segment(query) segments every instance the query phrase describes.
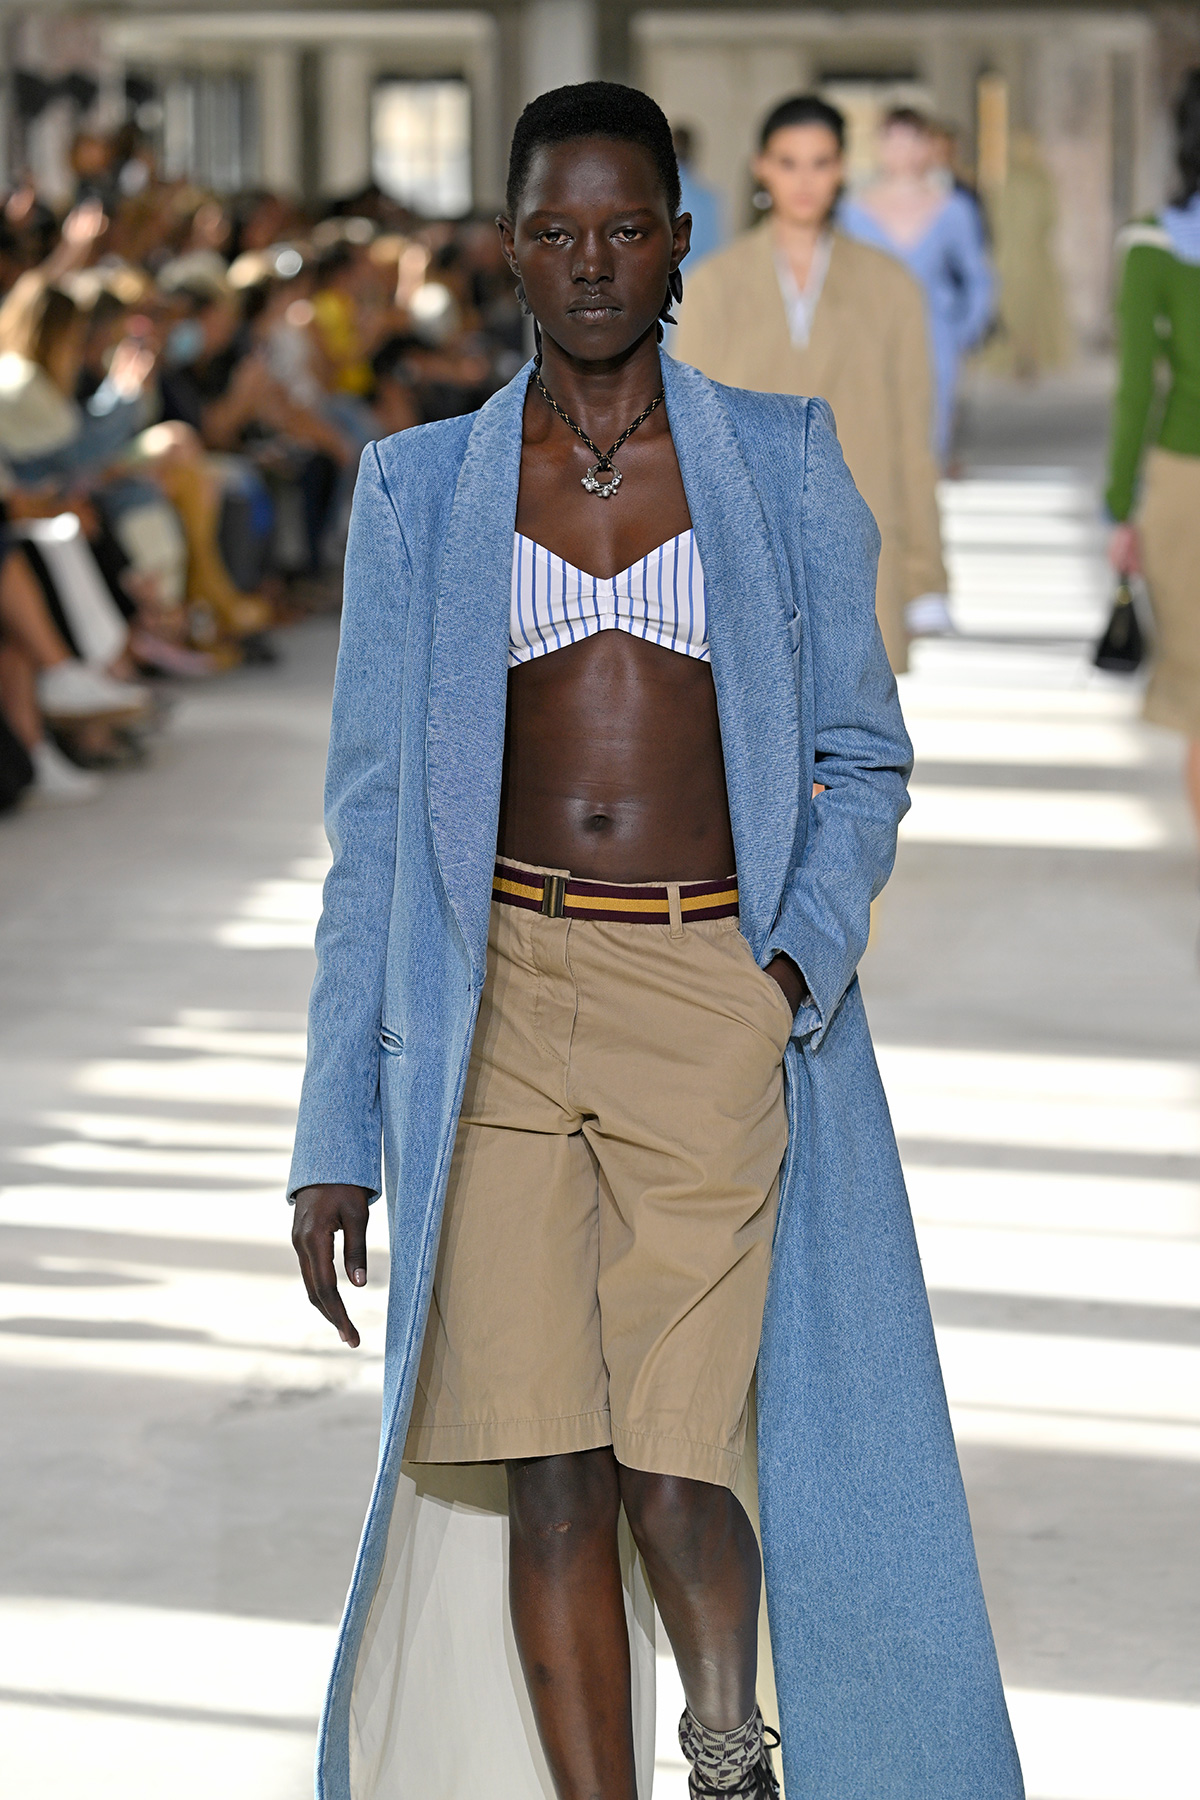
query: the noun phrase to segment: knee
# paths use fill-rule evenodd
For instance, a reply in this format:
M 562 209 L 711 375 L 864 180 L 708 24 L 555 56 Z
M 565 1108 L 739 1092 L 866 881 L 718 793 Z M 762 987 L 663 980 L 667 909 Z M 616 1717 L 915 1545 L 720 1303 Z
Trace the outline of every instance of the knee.
M 181 421 L 162 421 L 147 428 L 139 434 L 138 445 L 144 455 L 152 459 L 190 460 L 198 453 L 199 441 L 194 431 Z
M 669 1566 L 681 1579 L 702 1579 L 706 1563 L 726 1545 L 730 1532 L 736 1533 L 735 1501 L 728 1489 L 701 1481 L 621 1469 L 622 1500 L 634 1539 L 647 1562 L 660 1567 Z
M 508 1463 L 510 1528 L 514 1539 L 525 1552 L 555 1559 L 575 1554 L 601 1534 L 610 1535 L 615 1529 L 620 1499 L 611 1451 L 592 1451 Z

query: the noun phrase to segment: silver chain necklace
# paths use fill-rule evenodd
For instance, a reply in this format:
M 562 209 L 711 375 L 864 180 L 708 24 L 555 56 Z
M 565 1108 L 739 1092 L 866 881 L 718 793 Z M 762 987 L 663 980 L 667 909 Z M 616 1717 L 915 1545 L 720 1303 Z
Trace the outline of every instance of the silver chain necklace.
M 581 484 L 587 492 L 605 499 L 613 497 L 623 480 L 620 470 L 614 467 L 612 459 L 628 439 L 651 415 L 664 400 L 665 394 L 663 388 L 622 433 L 608 451 L 604 452 L 581 427 L 554 399 L 545 386 L 538 368 L 534 370 L 534 382 L 540 395 L 556 414 L 582 441 L 598 460 L 581 479 Z

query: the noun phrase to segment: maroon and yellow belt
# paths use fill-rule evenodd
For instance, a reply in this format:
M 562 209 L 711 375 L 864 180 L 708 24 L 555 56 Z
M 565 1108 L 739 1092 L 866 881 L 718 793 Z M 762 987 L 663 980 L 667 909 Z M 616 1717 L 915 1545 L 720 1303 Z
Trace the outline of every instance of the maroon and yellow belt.
M 738 912 L 738 891 L 736 877 L 710 882 L 621 885 L 580 879 L 565 874 L 541 873 L 497 859 L 493 880 L 493 902 L 537 912 L 547 917 L 597 921 L 671 924 L 674 899 L 680 918 L 686 923 L 736 916 Z

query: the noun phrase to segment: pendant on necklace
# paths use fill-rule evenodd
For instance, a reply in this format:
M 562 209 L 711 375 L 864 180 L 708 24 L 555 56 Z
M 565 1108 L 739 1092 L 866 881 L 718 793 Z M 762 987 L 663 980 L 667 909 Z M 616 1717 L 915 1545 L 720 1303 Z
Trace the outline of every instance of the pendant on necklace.
M 581 484 L 586 491 L 599 497 L 607 499 L 613 496 L 621 484 L 622 474 L 614 465 L 602 470 L 602 465 L 598 462 L 592 466 L 581 480 Z M 602 473 L 609 477 L 604 483 L 597 478 Z

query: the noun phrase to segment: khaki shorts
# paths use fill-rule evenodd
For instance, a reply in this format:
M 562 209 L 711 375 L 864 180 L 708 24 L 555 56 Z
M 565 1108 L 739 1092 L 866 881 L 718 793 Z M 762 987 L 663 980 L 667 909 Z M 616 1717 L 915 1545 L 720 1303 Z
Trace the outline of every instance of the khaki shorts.
M 1154 447 L 1147 455 L 1140 518 L 1144 564 L 1155 629 L 1155 658 L 1143 710 L 1145 719 L 1200 739 L 1200 456 L 1185 455 Z
M 498 903 L 492 907 L 488 968 L 448 1187 L 444 1225 L 406 1453 L 417 1462 L 460 1462 L 548 1456 L 611 1445 L 625 1466 L 732 1486 L 743 1449 L 748 1388 L 757 1359 L 787 1126 L 781 1061 L 792 1025 L 789 1005 L 775 982 L 758 968 L 734 917 L 667 925 L 556 918 Z

